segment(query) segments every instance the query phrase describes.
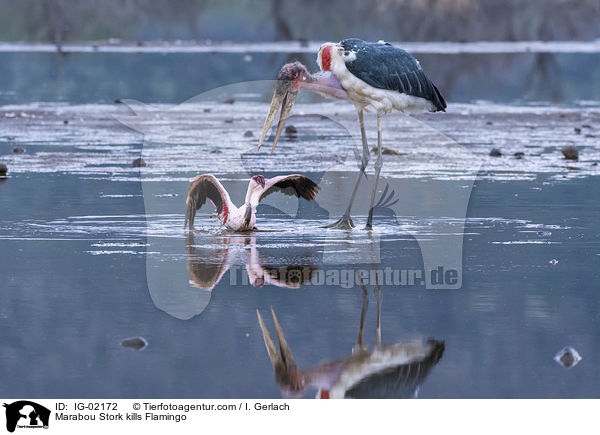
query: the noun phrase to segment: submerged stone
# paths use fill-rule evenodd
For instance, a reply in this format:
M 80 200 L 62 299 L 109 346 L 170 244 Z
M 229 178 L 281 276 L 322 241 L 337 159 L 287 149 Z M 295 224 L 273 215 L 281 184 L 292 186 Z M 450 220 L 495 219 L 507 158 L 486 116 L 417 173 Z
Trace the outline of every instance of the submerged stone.
M 148 342 L 142 337 L 130 337 L 132 338 L 127 338 L 122 341 L 121 344 L 123 347 L 130 348 L 136 350 L 141 350 L 147 346 Z
M 250 130 L 249 130 L 244 133 L 244 137 L 253 137 L 253 132 Z
M 567 346 L 564 348 L 555 355 L 554 360 L 559 364 L 566 368 L 570 368 L 575 366 L 580 362 L 582 358 L 576 350 L 569 346 Z

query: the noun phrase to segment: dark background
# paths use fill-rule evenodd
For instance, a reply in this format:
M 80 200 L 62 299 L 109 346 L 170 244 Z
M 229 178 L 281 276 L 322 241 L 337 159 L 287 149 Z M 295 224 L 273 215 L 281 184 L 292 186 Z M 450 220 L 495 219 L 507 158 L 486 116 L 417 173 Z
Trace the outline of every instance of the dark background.
M 51 42 L 93 40 L 116 38 L 127 40 L 208 40 L 241 42 L 303 39 L 336 41 L 351 36 L 374 40 L 384 39 L 393 41 L 562 40 L 592 40 L 600 37 L 600 3 L 596 0 L 349 0 L 324 1 L 320 0 L 241 1 L 191 0 L 107 0 L 100 2 L 96 0 L 0 0 L 0 41 L 40 41 Z

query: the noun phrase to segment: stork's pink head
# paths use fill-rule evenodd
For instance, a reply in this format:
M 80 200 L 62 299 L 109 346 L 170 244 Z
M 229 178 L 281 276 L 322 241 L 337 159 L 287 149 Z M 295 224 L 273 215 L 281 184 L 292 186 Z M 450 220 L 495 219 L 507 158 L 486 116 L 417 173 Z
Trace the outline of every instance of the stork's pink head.
M 291 63 L 286 64 L 283 66 L 278 74 L 277 79 L 280 81 L 279 88 L 285 88 L 286 91 L 293 92 L 298 92 L 300 89 L 300 84 L 304 78 L 309 77 L 310 74 L 305 66 L 301 62 L 296 61 Z M 281 83 L 282 81 L 288 83 Z
M 278 84 L 275 90 L 261 136 L 259 140 L 258 151 L 260 149 L 270 128 L 274 121 L 280 107 L 281 111 L 271 151 L 272 154 L 285 124 L 286 119 L 290 114 L 296 97 L 304 80 L 309 80 L 311 76 L 306 67 L 299 62 L 293 62 L 283 66 L 277 76 Z

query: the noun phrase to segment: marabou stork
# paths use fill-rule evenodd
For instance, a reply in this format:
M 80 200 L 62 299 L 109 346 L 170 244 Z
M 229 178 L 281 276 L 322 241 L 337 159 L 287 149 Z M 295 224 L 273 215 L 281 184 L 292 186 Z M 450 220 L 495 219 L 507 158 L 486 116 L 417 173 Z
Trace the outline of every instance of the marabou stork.
M 194 221 L 197 210 L 205 203 L 207 198 L 212 202 L 223 225 L 234 231 L 249 231 L 256 230 L 256 208 L 261 199 L 274 192 L 280 192 L 287 195 L 293 195 L 309 200 L 313 200 L 320 189 L 313 181 L 304 176 L 296 174 L 284 176 L 278 176 L 268 179 L 261 175 L 254 176 L 250 179 L 245 199 L 244 205 L 238 208 L 233 204 L 227 191 L 215 176 L 211 174 L 203 174 L 192 179 L 189 190 L 186 203 L 187 204 L 184 227 L 193 228 Z
M 445 111 L 446 103 L 440 92 L 425 74 L 417 59 L 405 51 L 382 41 L 375 43 L 366 42 L 360 39 L 350 38 L 337 43 L 324 43 L 319 49 L 317 60 L 320 69 L 319 73 L 311 74 L 303 64 L 295 62 L 284 65 L 277 76 L 279 82 L 274 94 L 259 142 L 259 150 L 275 118 L 277 110 L 282 107 L 271 152 L 273 152 L 298 92 L 303 89 L 308 89 L 329 98 L 347 100 L 353 103 L 357 109 L 360 126 L 363 149 L 360 171 L 347 210 L 339 220 L 329 227 L 349 229 L 354 227 L 350 214 L 355 195 L 369 159 L 369 150 L 364 128 L 363 111 L 375 111 L 377 115 L 378 139 L 378 156 L 375 165 L 375 182 L 371 199 L 366 229 L 372 229 L 373 206 L 379 177 L 383 163 L 382 156 L 382 116 L 395 109 L 403 112 L 422 109 L 426 109 L 432 112 Z

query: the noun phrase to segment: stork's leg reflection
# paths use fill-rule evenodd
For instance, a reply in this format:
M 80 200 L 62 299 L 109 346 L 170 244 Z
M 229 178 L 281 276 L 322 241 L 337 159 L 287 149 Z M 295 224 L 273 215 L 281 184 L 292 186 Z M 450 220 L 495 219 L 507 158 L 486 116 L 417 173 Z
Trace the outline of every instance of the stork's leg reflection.
M 379 349 L 381 346 L 381 313 L 382 293 L 379 282 L 379 276 L 376 272 L 375 277 L 376 284 L 375 282 L 374 292 L 376 296 L 377 302 L 377 325 L 376 334 L 377 332 L 376 341 L 376 345 Z
M 355 349 L 359 351 L 363 350 L 363 333 L 364 323 L 368 306 L 368 292 L 365 285 L 361 278 L 357 270 L 356 272 L 356 276 L 359 283 L 361 287 L 362 297 L 361 317 L 360 318 L 359 328 L 357 340 L 357 345 Z

